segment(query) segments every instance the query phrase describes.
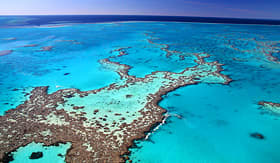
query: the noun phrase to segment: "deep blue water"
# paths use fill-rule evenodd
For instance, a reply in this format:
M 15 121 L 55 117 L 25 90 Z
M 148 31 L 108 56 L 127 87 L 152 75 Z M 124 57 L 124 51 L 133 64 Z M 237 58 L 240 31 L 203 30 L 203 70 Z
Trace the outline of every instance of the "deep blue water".
M 8 23 L 4 21 L 0 21 L 0 25 L 3 26 L 9 25 L 7 26 L 30 25 L 37 25 L 35 26 L 42 25 L 50 24 L 69 23 L 94 23 L 107 22 L 130 21 L 155 21 L 162 22 L 160 21 L 177 22 L 191 22 L 212 23 L 216 23 L 239 24 L 259 24 L 276 25 L 280 25 L 280 20 L 258 19 L 250 19 L 228 18 L 203 17 L 198 17 L 176 16 L 152 16 L 130 15 L 48 15 L 44 16 L 4 16 L 0 17 L 0 19 L 4 18 L 8 21 L 14 19 L 13 23 Z

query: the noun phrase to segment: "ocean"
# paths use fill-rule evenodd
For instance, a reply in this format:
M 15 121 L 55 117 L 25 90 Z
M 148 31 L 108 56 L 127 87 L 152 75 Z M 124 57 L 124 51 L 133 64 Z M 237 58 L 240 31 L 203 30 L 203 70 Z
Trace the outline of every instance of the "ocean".
M 279 114 L 261 106 L 258 102 L 265 101 L 279 103 L 280 81 L 280 20 L 272 20 L 187 17 L 153 16 L 117 16 L 70 15 L 66 16 L 0 16 L 0 114 L 2 119 L 12 114 L 5 112 L 15 108 L 31 98 L 31 92 L 35 87 L 48 86 L 48 94 L 64 89 L 76 88 L 82 91 L 88 91 L 106 87 L 114 83 L 120 85 L 126 82 L 127 78 L 120 78 L 120 71 L 104 66 L 101 61 L 107 57 L 112 62 L 131 66 L 127 74 L 140 79 L 156 72 L 165 72 L 180 73 L 184 70 L 193 68 L 200 64 L 194 56 L 198 54 L 209 54 L 202 62 L 219 64 L 222 68 L 221 74 L 231 78 L 231 82 L 225 84 L 209 78 L 199 79 L 198 83 L 183 86 L 164 95 L 158 105 L 167 111 L 163 114 L 169 116 L 163 124 L 144 133 L 150 137 L 134 140 L 134 145 L 130 147 L 127 161 L 148 163 L 179 162 L 203 163 L 218 162 L 233 162 L 275 163 L 280 162 L 279 150 L 280 124 Z M 4 151 L 10 152 L 14 162 L 63 162 L 67 157 L 66 151 L 71 151 L 71 141 L 55 146 L 47 146 L 35 141 L 12 151 Z M 100 95 L 97 102 L 93 103 L 90 95 L 88 102 L 81 103 L 81 99 L 68 100 L 64 103 L 86 105 L 84 111 L 88 114 L 94 111 L 94 106 L 114 108 L 123 114 L 134 109 L 135 103 L 126 104 L 119 108 L 115 108 L 115 101 L 108 101 L 111 97 Z M 5 120 L 7 124 L 3 124 L 0 130 L 1 153 L 5 150 L 4 143 L 5 135 L 12 130 L 5 130 L 9 125 L 11 120 Z M 142 96 L 147 92 L 137 90 L 137 84 L 128 92 L 142 100 Z M 29 157 L 33 152 L 42 152 L 44 157 L 33 160 Z M 111 95 L 115 100 L 124 101 L 117 91 Z M 133 119 L 129 114 L 126 118 L 126 123 L 131 123 Z M 64 110 L 71 112 L 76 110 L 70 110 L 63 105 Z M 50 138 L 53 134 L 47 133 L 45 137 Z M 109 115 L 106 122 L 111 123 Z M 56 125 L 59 123 L 47 121 Z

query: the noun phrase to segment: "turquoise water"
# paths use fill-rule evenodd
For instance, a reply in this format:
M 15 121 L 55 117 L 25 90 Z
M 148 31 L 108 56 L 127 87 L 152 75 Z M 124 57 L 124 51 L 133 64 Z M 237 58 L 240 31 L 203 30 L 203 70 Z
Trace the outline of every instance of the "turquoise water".
M 14 160 L 10 162 L 15 163 L 33 163 L 50 162 L 63 163 L 65 159 L 65 157 L 67 150 L 71 147 L 71 143 L 61 144 L 60 144 L 57 146 L 45 146 L 41 143 L 35 143 L 33 142 L 24 147 L 21 147 L 14 152 L 12 152 Z M 33 159 L 31 159 L 29 158 L 33 152 L 42 152 L 42 154 L 43 154 L 41 158 Z
M 234 80 L 229 86 L 219 85 L 210 85 L 202 84 L 181 88 L 168 94 L 160 104 L 164 108 L 171 114 L 177 114 L 183 116 L 182 120 L 176 117 L 169 118 L 166 125 L 164 125 L 151 136 L 148 141 L 136 141 L 136 147 L 132 149 L 131 159 L 136 161 L 145 162 L 254 162 L 279 162 L 280 160 L 278 149 L 279 145 L 279 117 L 270 113 L 260 110 L 257 104 L 261 99 L 271 101 L 279 102 L 279 93 L 280 89 L 279 74 L 279 64 L 268 61 L 266 59 L 260 51 L 261 47 L 256 47 L 257 45 L 252 41 L 236 41 L 237 39 L 252 38 L 274 41 L 279 34 L 278 27 L 235 25 L 208 25 L 209 32 L 218 29 L 216 35 L 226 35 L 227 38 L 211 40 L 202 40 L 206 37 L 214 37 L 211 33 L 203 37 L 199 37 L 200 40 L 194 41 L 195 45 L 191 46 L 191 50 L 199 44 L 204 45 L 198 48 L 208 53 L 216 54 L 211 56 L 209 60 L 217 60 L 221 63 L 225 64 L 224 69 L 224 73 L 228 75 Z M 252 51 L 247 52 L 237 51 L 227 48 L 223 42 L 227 42 L 228 38 L 236 48 Z M 256 132 L 262 133 L 265 137 L 265 140 L 261 140 L 250 137 L 250 134 Z M 232 57 L 239 57 L 240 61 L 233 60 Z M 192 25 L 195 26 L 203 26 L 201 25 Z
M 193 53 L 207 53 L 211 55 L 206 61 L 217 61 L 222 64 L 224 69 L 223 73 L 232 78 L 233 82 L 228 85 L 210 84 L 199 84 L 180 88 L 166 95 L 160 103 L 160 106 L 166 109 L 170 115 L 178 114 L 183 118 L 172 116 L 167 119 L 167 123 L 163 125 L 146 140 L 136 141 L 136 146 L 132 148 L 130 158 L 135 162 L 255 162 L 280 162 L 279 149 L 280 125 L 279 116 L 270 113 L 260 109 L 258 102 L 263 100 L 267 101 L 280 102 L 279 94 L 280 90 L 280 66 L 278 62 L 269 60 L 266 54 L 270 53 L 277 58 L 280 54 L 280 27 L 276 26 L 187 23 L 148 22 L 129 22 L 124 23 L 84 24 L 71 25 L 60 27 L 48 27 L 0 28 L 0 50 L 14 50 L 11 54 L 0 57 L 0 114 L 4 115 L 6 111 L 24 102 L 28 98 L 28 94 L 35 86 L 49 86 L 49 93 L 66 88 L 77 88 L 83 90 L 97 89 L 122 80 L 116 73 L 102 66 L 98 61 L 119 53 L 112 50 L 124 47 L 131 47 L 125 50 L 128 55 L 110 59 L 131 66 L 129 74 L 142 77 L 155 71 L 163 71 L 180 72 L 186 68 L 195 66 Z M 41 145 L 31 144 L 33 149 L 44 150 L 44 156 L 40 162 L 52 162 L 52 156 L 63 149 L 46 148 Z M 28 146 L 23 148 L 15 155 L 15 159 L 28 156 L 32 150 Z M 260 132 L 266 138 L 262 140 L 251 137 L 250 133 Z M 52 51 L 39 51 L 46 46 L 53 46 Z M 168 57 L 165 49 L 167 44 L 170 52 Z M 38 44 L 33 47 L 23 47 L 32 44 Z

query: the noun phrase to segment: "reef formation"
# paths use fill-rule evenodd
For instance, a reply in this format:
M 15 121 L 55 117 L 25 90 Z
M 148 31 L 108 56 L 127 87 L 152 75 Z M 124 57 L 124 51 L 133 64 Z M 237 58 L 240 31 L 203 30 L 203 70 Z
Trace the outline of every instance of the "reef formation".
M 262 106 L 262 108 L 266 110 L 276 114 L 280 114 L 280 103 L 269 102 L 265 101 L 260 101 L 258 104 Z
M 163 71 L 156 71 L 142 78 L 129 75 L 129 71 L 131 66 L 112 61 L 113 58 L 129 55 L 126 51 L 129 47 L 112 50 L 120 52 L 117 56 L 113 56 L 99 61 L 104 67 L 117 72 L 122 80 L 121 81 L 99 89 L 87 91 L 81 91 L 77 89 L 65 89 L 59 90 L 51 94 L 47 94 L 48 86 L 33 88 L 29 99 L 14 109 L 7 111 L 5 115 L 0 118 L 1 125 L 0 128 L 0 158 L 4 158 L 9 153 L 32 142 L 38 142 L 43 143 L 48 146 L 60 142 L 71 142 L 72 146 L 68 151 L 66 157 L 66 162 L 123 162 L 128 158 L 122 156 L 129 153 L 128 148 L 133 145 L 133 141 L 137 139 L 144 138 L 146 133 L 155 125 L 165 120 L 164 113 L 167 111 L 157 105 L 164 95 L 180 87 L 190 85 L 201 83 L 210 83 L 229 84 L 232 80 L 221 73 L 222 69 L 222 65 L 216 61 L 212 62 L 207 62 L 203 60 L 211 55 L 203 53 L 192 53 L 197 65 L 193 67 L 189 67 L 178 73 Z M 161 49 L 166 52 L 168 57 L 172 53 L 181 53 L 168 50 L 168 45 Z M 51 47 L 42 49 L 51 51 Z
M 14 51 L 10 50 L 3 50 L 1 51 L 0 52 L 0 56 L 8 55 L 12 53 Z

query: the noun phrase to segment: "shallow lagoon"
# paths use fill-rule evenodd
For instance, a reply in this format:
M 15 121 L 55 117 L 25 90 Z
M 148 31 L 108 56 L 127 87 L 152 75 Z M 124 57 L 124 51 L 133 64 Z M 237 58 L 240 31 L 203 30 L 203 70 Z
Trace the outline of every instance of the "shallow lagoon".
M 12 153 L 14 160 L 10 162 L 15 163 L 37 163 L 48 162 L 63 163 L 65 159 L 65 157 L 67 150 L 71 147 L 71 143 L 61 144 L 56 145 L 58 146 L 45 146 L 41 143 L 37 143 L 33 142 L 23 147 L 21 147 L 14 152 L 12 152 Z M 33 152 L 42 152 L 42 154 L 43 154 L 41 158 L 34 159 L 30 159 L 30 155 L 31 156 Z

